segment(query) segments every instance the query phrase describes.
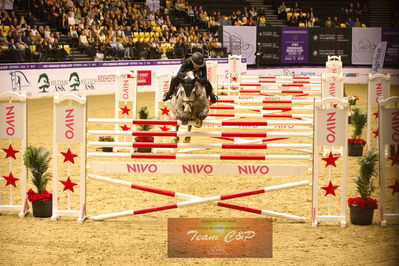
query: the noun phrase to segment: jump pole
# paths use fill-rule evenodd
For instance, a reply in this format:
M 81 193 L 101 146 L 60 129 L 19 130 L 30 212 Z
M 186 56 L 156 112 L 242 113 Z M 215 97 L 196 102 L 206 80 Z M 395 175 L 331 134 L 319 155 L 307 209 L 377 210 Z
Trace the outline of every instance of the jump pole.
M 5 92 L 0 94 L 0 138 L 4 139 L 8 139 L 8 145 L 5 147 L 0 147 L 0 153 L 4 159 L 9 161 L 8 171 L 4 172 L 4 176 L 11 177 L 14 168 L 13 157 L 9 152 L 3 157 L 2 153 L 6 153 L 5 150 L 9 151 L 16 150 L 12 145 L 12 140 L 19 140 L 21 148 L 15 156 L 21 156 L 19 163 L 21 171 L 21 175 L 19 179 L 11 183 L 7 181 L 6 186 L 9 185 L 9 204 L 7 205 L 2 203 L 2 196 L 0 192 L 0 213 L 5 211 L 18 212 L 19 218 L 24 218 L 29 212 L 29 206 L 27 200 L 27 169 L 22 158 L 27 146 L 27 106 L 26 102 L 27 100 L 26 95 L 13 92 Z M 18 186 L 20 182 L 21 191 L 20 204 L 14 204 L 13 195 L 13 186 Z
M 285 125 L 312 125 L 313 123 L 312 121 L 296 120 L 291 121 L 281 120 L 257 121 L 231 121 L 209 120 L 203 120 L 203 124 L 207 125 L 230 126 L 258 126 Z M 181 125 L 181 121 L 177 120 L 156 120 L 138 119 L 134 120 L 130 119 L 123 119 L 101 118 L 89 118 L 88 121 L 90 123 L 130 123 L 134 125 L 171 125 L 169 126 Z
M 218 160 L 258 160 L 256 161 L 265 160 L 310 160 L 312 159 L 310 155 L 233 155 L 225 154 L 227 155 L 219 154 L 189 154 L 161 153 L 157 154 L 123 153 L 112 153 L 108 154 L 100 152 L 91 152 L 87 153 L 88 157 L 128 158 L 137 159 L 163 159 L 167 160 L 184 159 L 195 159 Z
M 195 131 L 191 132 L 185 131 L 140 131 L 122 131 L 100 130 L 89 130 L 88 133 L 90 135 L 103 135 L 126 136 L 158 136 L 171 137 L 194 136 L 219 137 L 255 137 L 259 138 L 276 137 L 284 138 L 295 137 L 308 137 L 312 136 L 313 132 L 232 132 L 210 131 Z
M 244 211 L 254 213 L 295 220 L 303 222 L 306 221 L 304 217 L 260 209 L 220 202 L 220 200 L 224 200 L 247 196 L 279 190 L 291 188 L 300 186 L 309 185 L 309 181 L 308 180 L 266 187 L 260 189 L 249 191 L 223 195 L 204 198 L 183 193 L 139 185 L 125 181 L 117 180 L 101 176 L 89 174 L 88 177 L 95 180 L 127 187 L 134 189 L 176 198 L 187 200 L 188 201 L 180 202 L 173 204 L 138 210 L 133 210 L 100 215 L 89 217 L 94 220 L 101 220 L 125 216 L 141 214 L 170 209 L 202 203 L 211 202 L 216 205 L 222 207 Z

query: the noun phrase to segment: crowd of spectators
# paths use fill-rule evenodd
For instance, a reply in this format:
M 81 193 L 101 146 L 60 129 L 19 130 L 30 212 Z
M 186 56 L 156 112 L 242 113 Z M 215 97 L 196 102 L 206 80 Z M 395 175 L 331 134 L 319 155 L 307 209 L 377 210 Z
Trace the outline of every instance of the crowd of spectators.
M 30 11 L 26 17 L 22 16 L 17 17 L 14 11 L 8 13 L 5 9 L 0 9 L 0 19 L 1 23 L 0 30 L 0 58 L 9 61 L 17 62 L 34 61 L 63 60 L 67 57 L 67 53 L 60 42 L 60 33 L 51 31 L 49 26 L 39 26 L 35 24 L 35 19 L 32 13 Z
M 289 26 L 318 27 L 338 28 L 343 27 L 366 27 L 367 23 L 368 9 L 366 2 L 362 5 L 358 2 L 355 4 L 351 3 L 346 7 L 342 7 L 338 15 L 333 17 L 331 16 L 323 17 L 319 17 L 313 7 L 305 8 L 300 6 L 299 2 L 295 2 L 291 5 L 287 6 L 285 2 L 281 2 L 281 4 L 277 7 L 277 11 L 279 18 L 285 20 Z
M 16 62 L 33 61 L 64 60 L 70 51 L 70 46 L 75 47 L 92 59 L 155 59 L 180 58 L 187 54 L 199 51 L 210 57 L 224 56 L 226 52 L 219 40 L 219 28 L 224 25 L 245 26 L 269 26 L 265 8 L 246 7 L 242 10 L 237 10 L 229 14 L 223 14 L 219 11 L 209 11 L 200 6 L 191 6 L 187 0 L 160 0 L 160 7 L 132 2 L 127 0 L 18 0 L 27 11 L 26 16 L 16 16 L 15 11 L 0 10 L 0 58 L 13 58 Z M 306 8 L 302 7 L 296 2 L 288 6 L 282 2 L 275 6 L 277 15 L 290 26 L 324 27 L 359 27 L 364 26 L 368 12 L 366 4 L 352 3 L 342 8 L 339 16 L 320 18 L 312 7 Z M 38 20 L 48 25 L 37 24 Z

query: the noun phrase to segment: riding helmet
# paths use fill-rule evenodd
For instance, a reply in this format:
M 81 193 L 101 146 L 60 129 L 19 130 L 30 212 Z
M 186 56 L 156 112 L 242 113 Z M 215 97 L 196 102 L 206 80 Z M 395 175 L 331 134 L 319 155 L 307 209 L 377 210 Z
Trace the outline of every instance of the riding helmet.
M 204 66 L 204 58 L 203 54 L 199 52 L 196 52 L 192 54 L 191 58 L 190 58 L 192 63 L 198 67 L 200 67 Z

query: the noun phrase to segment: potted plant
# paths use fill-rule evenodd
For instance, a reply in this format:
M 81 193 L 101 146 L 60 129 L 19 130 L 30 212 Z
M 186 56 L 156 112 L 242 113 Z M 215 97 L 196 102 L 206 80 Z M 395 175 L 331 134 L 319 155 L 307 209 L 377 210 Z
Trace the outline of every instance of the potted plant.
M 140 109 L 138 112 L 138 118 L 141 119 L 147 119 L 149 118 L 149 114 L 148 107 L 146 106 L 141 108 Z M 154 137 L 152 136 L 139 136 L 135 137 L 135 142 L 154 142 Z M 152 127 L 152 125 L 138 125 L 137 128 L 137 130 L 142 131 L 149 131 Z M 139 152 L 150 152 L 153 150 L 150 148 L 145 148 L 137 148 L 136 151 Z
M 111 136 L 99 136 L 99 141 L 102 142 L 113 142 L 114 140 L 115 139 Z M 101 147 L 102 151 L 105 152 L 112 152 L 113 150 L 113 148 L 111 147 Z
M 32 175 L 32 184 L 36 187 L 37 193 L 31 189 L 27 192 L 28 200 L 32 202 L 33 216 L 36 217 L 51 217 L 52 213 L 52 194 L 47 191 L 46 188 L 52 174 L 47 173 L 51 159 L 51 154 L 46 148 L 42 147 L 38 147 L 28 146 L 25 152 L 23 157 L 25 166 L 29 169 Z
M 373 182 L 373 177 L 377 176 L 376 164 L 378 160 L 378 152 L 374 149 L 369 150 L 364 157 L 359 159 L 360 170 L 359 171 L 359 175 L 355 181 L 356 185 L 356 191 L 359 193 L 360 197 L 350 198 L 348 200 L 348 204 L 350 208 L 350 220 L 352 224 L 359 225 L 368 225 L 372 223 L 372 221 L 374 210 L 378 208 L 377 201 L 376 199 L 370 198 L 375 189 Z
M 351 118 L 353 129 L 352 135 L 350 139 L 348 139 L 348 155 L 351 156 L 362 156 L 364 145 L 367 143 L 361 138 L 362 134 L 367 122 L 367 115 L 360 110 L 359 108 L 354 108 L 352 114 L 351 113 Z

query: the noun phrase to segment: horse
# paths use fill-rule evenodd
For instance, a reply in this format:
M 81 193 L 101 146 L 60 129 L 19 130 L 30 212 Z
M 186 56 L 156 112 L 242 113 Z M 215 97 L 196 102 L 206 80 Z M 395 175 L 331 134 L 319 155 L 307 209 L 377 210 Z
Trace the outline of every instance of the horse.
M 170 113 L 170 118 L 176 120 L 180 120 L 183 125 L 188 125 L 188 131 L 191 131 L 192 126 L 191 123 L 193 123 L 196 128 L 200 128 L 203 124 L 203 120 L 208 116 L 209 108 L 209 100 L 208 102 L 205 86 L 199 82 L 199 77 L 195 75 L 193 71 L 188 71 L 185 78 L 176 91 L 176 92 L 172 97 L 170 104 L 171 108 Z M 191 138 L 187 135 L 184 140 L 185 143 L 189 143 Z M 173 139 L 173 142 L 177 143 L 180 139 L 177 137 Z M 176 131 L 179 131 L 179 126 L 176 126 Z

